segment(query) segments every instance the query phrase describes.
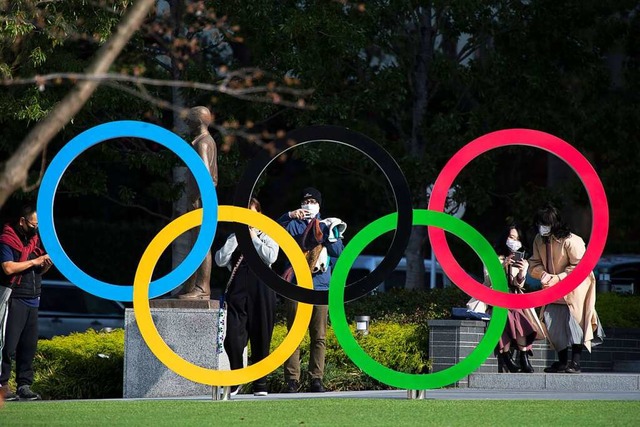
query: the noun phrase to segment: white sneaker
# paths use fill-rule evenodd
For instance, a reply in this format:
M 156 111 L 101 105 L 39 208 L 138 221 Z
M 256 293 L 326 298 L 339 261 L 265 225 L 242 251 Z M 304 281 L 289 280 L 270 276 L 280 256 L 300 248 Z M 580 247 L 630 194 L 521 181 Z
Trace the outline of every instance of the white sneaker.
M 225 393 L 225 389 L 229 388 L 229 396 L 235 396 L 239 393 L 240 389 L 240 386 L 224 386 L 219 388 L 219 394 L 222 395 Z
M 255 393 L 254 391 L 254 396 L 267 396 L 268 394 L 268 392 L 266 391 L 256 391 Z

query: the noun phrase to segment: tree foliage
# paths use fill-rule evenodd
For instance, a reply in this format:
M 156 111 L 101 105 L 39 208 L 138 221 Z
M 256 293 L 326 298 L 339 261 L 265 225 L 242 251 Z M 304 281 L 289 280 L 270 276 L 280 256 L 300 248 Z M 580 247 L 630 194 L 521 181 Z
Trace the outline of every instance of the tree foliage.
M 486 133 L 505 128 L 534 128 L 554 134 L 574 145 L 592 161 L 604 183 L 611 211 L 610 251 L 640 251 L 640 228 L 629 213 L 639 210 L 637 168 L 640 154 L 637 128 L 639 19 L 637 2 L 623 0 L 609 2 L 532 0 L 452 1 L 373 0 L 361 3 L 303 0 L 222 1 L 173 2 L 169 15 L 151 16 L 112 67 L 113 71 L 154 78 L 177 77 L 193 80 L 219 82 L 228 71 L 249 65 L 263 71 L 249 74 L 249 87 L 265 82 L 265 103 L 251 103 L 190 88 L 180 91 L 186 100 L 211 106 L 227 129 L 245 129 L 245 140 L 223 132 L 221 156 L 222 192 L 228 198 L 245 160 L 253 155 L 255 137 L 312 124 L 341 125 L 362 132 L 382 144 L 402 167 L 413 194 L 415 207 L 426 208 L 426 189 L 450 157 L 466 143 Z M 0 29 L 0 74 L 6 79 L 63 71 L 82 71 L 99 46 L 110 36 L 131 1 L 88 2 L 79 0 L 44 2 L 19 0 L 0 2 L 3 13 Z M 549 199 L 564 207 L 579 233 L 588 238 L 588 199 L 575 175 L 539 150 L 522 146 L 491 151 L 472 161 L 455 181 L 461 189 L 457 194 L 468 203 L 465 219 L 490 238 L 507 221 L 515 219 L 527 226 L 540 202 Z M 297 201 L 297 185 L 312 184 L 323 187 L 329 213 L 350 219 L 350 233 L 395 208 L 389 185 L 378 169 L 364 154 L 328 143 L 298 147 L 289 153 L 293 166 L 271 165 L 280 172 L 277 189 L 263 195 L 280 200 L 274 210 Z M 178 192 L 166 173 L 175 159 L 150 144 L 129 141 L 86 153 L 87 164 L 114 161 L 98 169 L 79 164 L 63 185 L 71 195 L 98 191 L 121 203 L 147 205 L 155 200 L 173 200 Z M 123 118 L 143 118 L 172 128 L 171 111 L 150 99 L 169 101 L 174 93 L 169 87 L 146 87 L 147 98 L 130 94 L 134 86 L 113 83 L 98 90 L 87 105 L 59 135 L 47 156 L 80 131 L 99 122 Z M 10 86 L 0 101 L 0 117 L 4 130 L 0 143 L 1 153 L 10 153 L 29 127 L 44 117 L 66 92 L 69 86 Z M 429 252 L 424 227 L 415 227 L 407 254 L 410 260 L 410 288 L 419 286 L 421 258 Z M 315 90 L 307 101 L 316 109 L 298 110 L 295 99 L 286 105 L 269 80 L 280 75 L 285 83 Z M 108 171 L 120 176 L 129 174 L 142 182 L 155 182 L 143 191 L 112 179 Z M 479 269 L 478 261 L 454 238 L 453 247 L 471 268 Z M 298 168 L 295 186 L 287 171 Z M 226 88 L 241 86 L 243 79 L 235 79 Z M 386 239 L 373 250 L 385 252 Z
M 382 143 L 401 165 L 413 193 L 416 207 L 426 207 L 425 187 L 432 182 L 451 155 L 472 139 L 498 129 L 523 127 L 545 131 L 565 139 L 592 160 L 610 197 L 612 224 L 610 250 L 619 250 L 624 236 L 640 234 L 629 213 L 637 210 L 638 179 L 633 167 L 638 159 L 638 142 L 630 114 L 637 108 L 637 6 L 634 2 L 554 1 L 372 1 L 360 4 L 340 2 L 294 1 L 283 2 L 226 0 L 218 6 L 237 21 L 256 65 L 292 74 L 315 90 L 312 100 L 318 109 L 312 112 L 282 111 L 274 106 L 261 106 L 257 111 L 266 116 L 280 112 L 278 118 L 290 128 L 319 123 L 343 125 L 362 132 Z M 529 227 L 536 208 L 546 199 L 563 206 L 578 232 L 588 238 L 588 203 L 586 193 L 570 170 L 552 161 L 544 152 L 523 146 L 492 151 L 471 162 L 456 181 L 461 186 L 460 197 L 467 201 L 467 220 L 491 238 L 501 227 L 514 219 Z M 370 167 L 355 154 L 320 145 L 301 154 L 314 181 L 331 188 L 344 186 L 347 174 L 371 177 Z M 367 197 L 334 196 L 347 213 L 362 210 L 365 198 L 387 210 L 392 201 L 381 198 L 380 184 L 364 177 L 354 191 Z M 420 230 L 406 254 L 424 256 L 424 229 Z M 379 211 L 365 208 L 372 221 Z M 636 239 L 625 247 L 639 249 Z M 624 156 L 635 161 L 621 162 Z M 630 185 L 615 185 L 622 180 Z

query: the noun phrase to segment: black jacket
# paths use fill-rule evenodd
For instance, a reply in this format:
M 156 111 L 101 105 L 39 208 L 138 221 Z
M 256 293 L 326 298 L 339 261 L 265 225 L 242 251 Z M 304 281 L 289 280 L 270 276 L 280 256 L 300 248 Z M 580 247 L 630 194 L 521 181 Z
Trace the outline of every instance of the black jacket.
M 14 276 L 7 276 L 0 267 L 0 285 L 3 286 L 12 288 L 11 298 L 35 298 L 40 296 L 41 292 L 41 267 L 32 267 L 19 274 L 22 276 L 19 284 L 11 284 L 11 278 Z M 19 261 L 20 257 L 20 253 L 13 249 L 14 257 L 14 261 Z M 32 252 L 28 257 L 28 259 L 33 259 L 38 257 Z

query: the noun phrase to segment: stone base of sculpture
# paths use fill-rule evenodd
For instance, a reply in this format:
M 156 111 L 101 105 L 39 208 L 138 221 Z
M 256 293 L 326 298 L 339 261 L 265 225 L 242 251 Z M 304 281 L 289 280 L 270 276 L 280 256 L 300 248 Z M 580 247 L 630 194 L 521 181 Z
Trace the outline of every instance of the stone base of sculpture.
M 216 344 L 218 324 L 218 300 L 193 300 L 159 299 L 150 301 L 152 318 L 159 334 L 171 349 L 186 360 L 199 366 L 211 369 L 229 370 L 229 363 L 226 353 L 216 354 Z M 140 334 L 132 308 L 125 311 L 125 341 L 123 398 L 175 397 L 211 395 L 212 387 L 187 380 L 169 369 L 155 357 Z

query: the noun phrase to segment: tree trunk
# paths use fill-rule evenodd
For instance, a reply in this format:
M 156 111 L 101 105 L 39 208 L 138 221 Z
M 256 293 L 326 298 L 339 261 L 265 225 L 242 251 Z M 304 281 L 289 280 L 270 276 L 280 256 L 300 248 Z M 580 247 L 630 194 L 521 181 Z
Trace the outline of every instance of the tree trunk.
M 423 158 L 426 144 L 422 129 L 428 103 L 428 74 L 431 61 L 433 57 L 434 35 L 432 20 L 432 10 L 429 4 L 417 10 L 418 22 L 418 34 L 416 57 L 411 76 L 411 84 L 413 88 L 411 137 L 406 151 L 413 157 Z M 411 290 L 428 288 L 425 278 L 424 259 L 422 248 L 426 233 L 426 228 L 422 226 L 414 226 L 412 230 L 408 245 L 405 251 L 405 256 L 407 260 L 407 271 L 405 288 Z M 417 207 L 424 210 L 427 206 L 426 191 L 426 183 L 420 183 L 414 190 L 414 197 L 417 201 Z
M 407 279 L 405 288 L 409 290 L 425 289 L 429 288 L 428 278 L 425 273 L 423 248 L 426 237 L 426 227 L 422 226 L 413 226 L 407 247 L 405 251 L 405 255 L 407 262 L 407 271 L 406 275 Z M 417 207 L 420 209 L 427 209 L 427 202 L 426 193 L 424 190 L 419 198 Z
M 179 199 L 174 202 L 173 207 L 175 218 L 185 213 L 191 208 L 188 204 L 186 192 L 186 187 L 190 172 L 186 166 L 178 166 L 173 169 L 173 180 L 174 184 L 183 184 L 183 191 Z M 172 269 L 175 269 L 186 257 L 192 248 L 193 244 L 190 233 L 183 233 L 172 242 Z M 185 122 L 179 114 L 174 110 L 173 118 L 174 126 L 174 131 L 181 135 L 186 135 L 188 132 Z M 172 95 L 174 105 L 183 108 L 185 103 L 182 94 L 178 88 L 173 88 Z M 181 292 L 182 286 L 172 290 L 172 296 Z M 177 68 L 173 65 L 172 68 Z
M 182 215 L 192 208 L 189 206 L 186 193 L 187 180 L 189 179 L 189 169 L 185 166 L 178 166 L 173 169 L 173 180 L 174 184 L 183 184 L 183 191 L 179 199 L 174 202 L 173 207 L 175 217 Z M 195 242 L 192 242 L 192 233 L 183 233 L 174 240 L 171 245 L 172 255 L 172 270 L 182 263 L 191 250 Z M 173 110 L 173 131 L 182 136 L 188 135 L 189 129 L 181 115 L 178 109 L 183 109 L 185 106 L 185 101 L 181 89 L 176 87 L 172 87 L 172 104 L 178 108 Z M 183 23 L 184 5 L 182 0 L 174 0 L 170 5 L 170 13 L 174 28 L 173 37 L 178 38 L 183 27 Z M 182 73 L 173 55 L 169 55 L 171 62 L 171 72 L 173 81 L 179 81 L 182 77 Z M 174 289 L 170 294 L 175 295 L 182 293 L 183 289 L 183 284 Z
M 30 131 L 10 158 L 6 161 L 0 174 L 0 208 L 6 201 L 18 188 L 26 186 L 29 169 L 38 156 L 55 136 L 81 109 L 99 85 L 99 81 L 81 81 L 57 104 L 49 114 Z M 98 51 L 95 58 L 86 71 L 86 75 L 99 75 L 107 72 L 126 44 L 141 25 L 154 3 L 154 0 L 138 0 L 129 9 L 118 26 L 113 36 Z

